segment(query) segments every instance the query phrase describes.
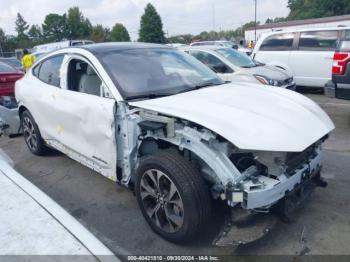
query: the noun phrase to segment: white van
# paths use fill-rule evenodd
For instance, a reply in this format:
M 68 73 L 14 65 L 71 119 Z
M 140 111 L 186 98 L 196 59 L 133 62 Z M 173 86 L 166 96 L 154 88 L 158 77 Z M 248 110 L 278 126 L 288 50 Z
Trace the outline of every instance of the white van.
M 93 44 L 94 42 L 90 40 L 68 40 L 64 41 L 56 42 L 51 43 L 34 46 L 31 51 L 32 53 L 36 53 L 41 54 L 50 52 L 61 48 L 73 46 L 78 46 L 90 44 Z
M 350 27 L 337 27 L 339 28 L 307 29 L 303 29 L 291 31 L 283 31 L 273 32 L 261 36 L 255 47 L 253 53 L 253 58 L 260 62 L 276 66 L 291 72 L 294 76 L 297 86 L 315 87 L 314 88 L 324 87 L 327 82 L 332 79 L 332 70 L 333 56 L 338 42 L 345 37 L 346 31 L 350 30 Z

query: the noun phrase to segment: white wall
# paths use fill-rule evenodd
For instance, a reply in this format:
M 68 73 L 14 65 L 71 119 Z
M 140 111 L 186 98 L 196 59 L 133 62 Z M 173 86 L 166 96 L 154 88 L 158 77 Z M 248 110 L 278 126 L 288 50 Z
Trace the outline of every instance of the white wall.
M 326 23 L 310 24 L 294 26 L 283 27 L 279 27 L 271 29 L 258 29 L 257 32 L 257 40 L 263 34 L 278 30 L 291 30 L 307 28 L 307 29 L 314 28 L 320 28 L 337 27 L 340 25 L 350 26 L 350 20 L 346 20 L 348 21 L 342 21 Z M 250 41 L 254 41 L 255 39 L 255 30 L 253 29 L 254 30 L 245 31 L 245 39 L 247 42 Z

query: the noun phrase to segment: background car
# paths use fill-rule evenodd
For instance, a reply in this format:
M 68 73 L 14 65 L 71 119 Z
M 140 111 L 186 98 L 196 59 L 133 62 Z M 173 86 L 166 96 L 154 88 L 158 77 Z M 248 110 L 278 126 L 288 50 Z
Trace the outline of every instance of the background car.
M 335 92 L 335 97 L 345 99 L 350 99 L 350 63 L 349 65 L 350 59 L 350 31 L 347 31 L 346 36 L 345 35 L 346 40 L 339 43 L 333 58 L 332 77 L 332 81 L 334 86 Z
M 15 57 L 0 57 L 0 62 L 6 63 L 7 64 L 13 67 L 19 71 L 25 72 L 24 71 L 23 66 L 21 62 Z
M 0 62 L 0 97 L 3 96 L 10 96 L 14 97 L 14 92 L 15 82 L 21 78 L 22 78 L 24 74 L 22 72 L 7 64 L 2 62 Z
M 231 48 L 238 49 L 238 44 L 236 42 L 232 41 L 198 41 L 191 43 L 190 46 L 216 46 L 227 47 Z
M 256 60 L 263 63 L 274 65 L 290 72 L 294 75 L 295 81 L 298 86 L 304 86 L 310 88 L 323 88 L 328 81 L 331 80 L 331 72 L 333 60 L 333 55 L 336 49 L 337 43 L 345 37 L 345 33 L 349 31 L 350 28 L 338 27 L 336 28 L 312 29 L 302 29 L 291 31 L 281 31 L 269 33 L 261 36 L 256 45 L 253 51 L 252 57 Z
M 270 66 L 255 62 L 255 61 L 245 54 L 231 48 L 227 48 L 218 46 L 200 46 L 196 47 L 185 47 L 180 49 L 194 57 L 206 65 L 219 75 L 224 80 L 228 82 L 235 81 L 239 81 L 255 83 L 262 83 L 260 84 L 275 86 L 288 89 L 295 90 L 295 84 L 293 80 L 293 76 L 289 73 L 273 66 Z

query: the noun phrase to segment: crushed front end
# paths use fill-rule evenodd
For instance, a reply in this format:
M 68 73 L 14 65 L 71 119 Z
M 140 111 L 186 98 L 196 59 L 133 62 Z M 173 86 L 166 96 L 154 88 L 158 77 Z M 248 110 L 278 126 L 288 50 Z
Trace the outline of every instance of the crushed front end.
M 321 140 L 313 144 L 302 152 L 294 153 L 265 152 L 245 153 L 234 153 L 229 157 L 242 174 L 241 179 L 227 185 L 224 195 L 220 198 L 226 199 L 228 204 L 231 208 L 230 213 L 222 230 L 213 243 L 219 246 L 236 245 L 254 241 L 262 237 L 272 229 L 277 222 L 277 218 L 281 218 L 286 221 L 295 209 L 306 200 L 316 186 L 320 186 L 324 187 L 328 184 L 321 178 L 322 143 L 326 137 Z

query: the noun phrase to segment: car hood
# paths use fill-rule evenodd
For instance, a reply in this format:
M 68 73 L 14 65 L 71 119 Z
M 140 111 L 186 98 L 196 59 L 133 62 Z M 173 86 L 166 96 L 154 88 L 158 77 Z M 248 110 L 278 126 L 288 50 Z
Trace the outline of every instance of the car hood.
M 222 136 L 240 149 L 249 150 L 300 152 L 326 135 L 334 129 L 334 125 L 326 113 L 315 103 L 306 97 L 295 92 L 274 87 L 261 85 L 241 83 L 231 83 L 166 97 L 128 103 L 133 106 L 188 120 L 205 127 Z
M 281 81 L 285 80 L 292 77 L 293 76 L 286 71 L 273 66 L 263 65 L 264 66 L 260 66 L 249 68 L 245 68 L 244 67 L 243 72 L 247 73 L 251 75 L 258 75 L 265 76 L 271 79 Z

